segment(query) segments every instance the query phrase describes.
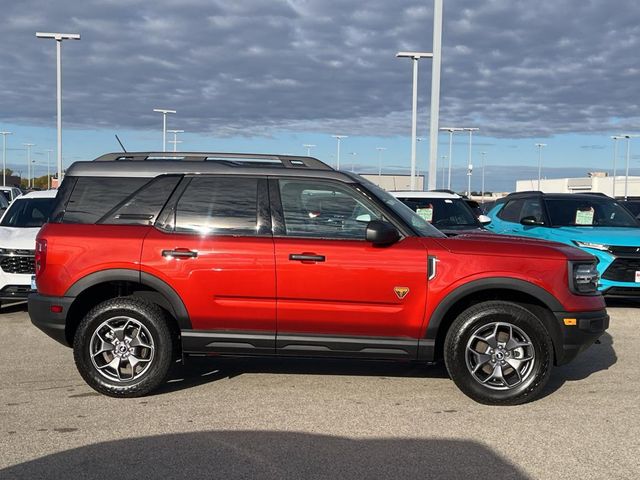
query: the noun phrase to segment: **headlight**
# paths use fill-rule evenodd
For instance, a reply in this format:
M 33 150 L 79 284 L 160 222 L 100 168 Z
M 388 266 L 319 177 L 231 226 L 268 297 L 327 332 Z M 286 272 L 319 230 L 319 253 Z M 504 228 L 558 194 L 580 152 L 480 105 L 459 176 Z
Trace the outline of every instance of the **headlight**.
M 581 295 L 588 295 L 597 293 L 597 288 L 599 276 L 595 263 L 579 263 L 569 262 L 569 286 L 572 292 Z
M 573 243 L 579 247 L 583 248 L 587 248 L 605 251 L 609 251 L 609 246 L 604 244 L 593 243 L 589 242 L 575 241 L 574 239 Z

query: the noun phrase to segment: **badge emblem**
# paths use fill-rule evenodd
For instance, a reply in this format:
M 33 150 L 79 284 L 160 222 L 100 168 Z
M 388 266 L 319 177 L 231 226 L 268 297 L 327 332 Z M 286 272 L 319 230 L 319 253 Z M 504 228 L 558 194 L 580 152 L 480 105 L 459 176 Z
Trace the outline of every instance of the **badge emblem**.
M 400 299 L 404 299 L 409 292 L 409 288 L 407 287 L 394 287 L 394 291 L 398 298 Z

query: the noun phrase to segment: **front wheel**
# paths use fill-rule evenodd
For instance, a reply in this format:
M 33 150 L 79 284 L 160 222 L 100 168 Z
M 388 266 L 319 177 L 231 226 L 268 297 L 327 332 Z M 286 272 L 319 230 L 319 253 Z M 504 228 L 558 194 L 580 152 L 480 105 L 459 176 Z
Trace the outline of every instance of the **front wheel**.
M 76 365 L 84 380 L 95 390 L 106 395 L 118 397 L 134 397 L 147 394 L 163 383 L 169 372 L 176 350 L 175 339 L 170 330 L 166 314 L 157 306 L 140 299 L 128 297 L 123 297 L 105 301 L 92 309 L 81 322 L 74 337 L 74 356 Z
M 447 334 L 445 341 L 445 362 L 449 373 L 456 385 L 469 397 L 481 403 L 492 405 L 517 405 L 535 398 L 542 390 L 548 380 L 553 359 L 553 351 L 551 339 L 543 323 L 530 311 L 524 307 L 515 303 L 500 301 L 488 301 L 473 306 L 461 313 L 453 323 Z

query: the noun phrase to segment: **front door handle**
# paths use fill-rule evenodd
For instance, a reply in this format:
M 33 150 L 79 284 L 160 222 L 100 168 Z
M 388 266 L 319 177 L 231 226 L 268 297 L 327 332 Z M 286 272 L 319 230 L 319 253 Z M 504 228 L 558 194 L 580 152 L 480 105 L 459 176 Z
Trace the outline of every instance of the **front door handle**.
M 302 253 L 300 254 L 289 254 L 289 260 L 291 261 L 312 262 L 325 262 L 325 255 L 318 255 L 310 253 Z
M 173 250 L 162 250 L 162 257 L 174 257 L 179 259 L 182 258 L 194 258 L 198 256 L 198 253 L 185 248 L 177 248 Z

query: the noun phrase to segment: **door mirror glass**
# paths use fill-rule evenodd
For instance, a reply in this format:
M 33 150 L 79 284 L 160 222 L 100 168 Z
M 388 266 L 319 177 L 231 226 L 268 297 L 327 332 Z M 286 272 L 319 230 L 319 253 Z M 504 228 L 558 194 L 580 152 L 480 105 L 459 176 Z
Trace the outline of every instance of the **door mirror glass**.
M 390 245 L 396 242 L 400 239 L 400 235 L 398 231 L 394 226 L 387 222 L 378 220 L 375 220 L 368 223 L 366 229 L 366 240 L 377 246 L 385 246 Z
M 538 220 L 533 216 L 529 216 L 521 218 L 520 223 L 525 226 L 537 226 L 544 225 L 544 223 Z

